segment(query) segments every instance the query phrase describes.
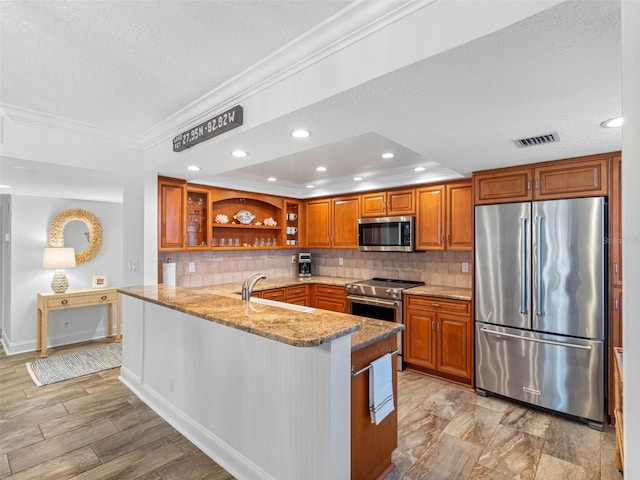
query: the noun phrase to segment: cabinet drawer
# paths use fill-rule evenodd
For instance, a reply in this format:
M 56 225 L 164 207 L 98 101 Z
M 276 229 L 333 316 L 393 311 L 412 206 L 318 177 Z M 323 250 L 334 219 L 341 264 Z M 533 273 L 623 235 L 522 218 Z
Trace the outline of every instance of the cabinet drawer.
M 94 305 L 99 302 L 110 303 L 117 301 L 117 291 L 113 290 L 106 292 L 102 292 L 90 293 L 82 295 L 64 295 L 48 297 L 46 300 L 47 304 L 47 308 L 51 309 L 71 307 L 77 307 L 85 305 Z
M 407 308 L 421 309 L 425 310 L 454 312 L 460 314 L 470 315 L 470 302 L 466 301 L 460 301 L 435 297 L 430 297 L 411 295 L 406 295 Z
M 345 288 L 340 286 L 322 285 L 316 285 L 316 295 L 327 296 L 333 296 L 344 297 L 346 296 L 346 292 Z
M 267 299 L 279 301 L 284 301 L 286 297 L 285 290 L 284 288 L 275 288 L 277 289 L 272 289 L 263 291 L 262 294 L 262 298 Z
M 287 299 L 289 299 L 308 295 L 308 285 L 304 285 L 300 286 L 290 286 L 286 288 L 286 295 Z

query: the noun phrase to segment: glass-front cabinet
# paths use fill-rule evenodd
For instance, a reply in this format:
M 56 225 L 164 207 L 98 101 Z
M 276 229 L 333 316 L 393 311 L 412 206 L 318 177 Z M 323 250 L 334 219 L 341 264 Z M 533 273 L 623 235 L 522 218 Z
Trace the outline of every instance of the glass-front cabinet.
M 292 199 L 285 199 L 285 211 L 284 222 L 286 227 L 284 233 L 285 238 L 284 243 L 284 247 L 296 248 L 301 246 L 302 230 L 301 232 L 302 224 L 302 204 L 300 201 Z
M 209 228 L 210 222 L 209 218 L 210 204 L 210 187 L 187 185 L 187 191 L 186 214 L 186 240 L 187 248 L 191 250 L 206 249 L 210 249 L 210 243 Z

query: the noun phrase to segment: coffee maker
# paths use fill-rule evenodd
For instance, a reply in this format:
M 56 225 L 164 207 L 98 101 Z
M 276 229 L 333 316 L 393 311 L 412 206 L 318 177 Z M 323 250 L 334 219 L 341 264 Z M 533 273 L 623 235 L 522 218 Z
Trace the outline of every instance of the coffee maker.
M 311 277 L 312 273 L 311 272 L 311 253 L 302 253 L 302 252 L 298 254 L 298 277 Z

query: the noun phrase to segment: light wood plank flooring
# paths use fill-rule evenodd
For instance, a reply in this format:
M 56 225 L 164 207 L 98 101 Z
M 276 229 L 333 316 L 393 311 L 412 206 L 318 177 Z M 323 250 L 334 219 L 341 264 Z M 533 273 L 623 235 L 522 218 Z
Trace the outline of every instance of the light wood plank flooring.
M 38 358 L 36 352 L 8 357 L 0 350 L 0 479 L 61 479 L 228 480 L 234 478 L 205 455 L 153 412 L 118 381 L 119 368 L 43 387 L 36 387 L 25 369 L 25 363 Z M 623 477 L 613 468 L 614 434 L 612 428 L 601 434 L 580 424 L 493 398 L 482 398 L 464 388 L 410 372 L 399 374 L 399 447 L 394 454 L 396 469 L 387 478 L 391 480 L 455 479 L 526 480 L 597 479 L 618 480 Z M 101 346 L 102 341 L 50 349 L 52 355 Z

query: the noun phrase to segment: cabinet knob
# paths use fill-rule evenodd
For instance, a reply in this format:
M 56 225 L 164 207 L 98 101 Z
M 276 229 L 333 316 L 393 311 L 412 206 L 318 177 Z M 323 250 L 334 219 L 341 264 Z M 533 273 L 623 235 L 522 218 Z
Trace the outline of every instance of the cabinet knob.
M 432 307 L 440 308 L 438 307 L 442 306 L 438 303 L 432 303 Z
M 104 294 L 101 298 L 101 300 L 105 301 L 105 299 L 106 301 L 108 297 L 105 295 Z
M 64 305 L 68 304 L 68 301 L 69 300 L 65 299 L 60 302 Z

